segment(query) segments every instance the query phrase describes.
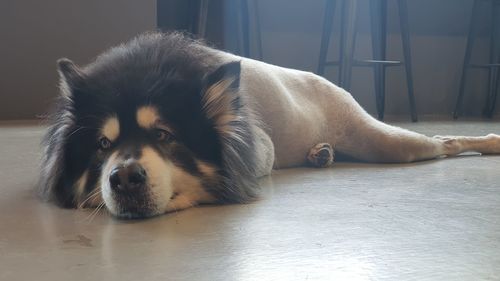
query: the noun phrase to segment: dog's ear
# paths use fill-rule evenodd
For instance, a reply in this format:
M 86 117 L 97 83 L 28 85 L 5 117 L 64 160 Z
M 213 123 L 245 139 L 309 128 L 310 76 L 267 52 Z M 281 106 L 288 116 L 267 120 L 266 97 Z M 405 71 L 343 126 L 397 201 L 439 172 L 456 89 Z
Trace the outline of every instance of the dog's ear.
M 209 86 L 222 85 L 221 89 L 223 90 L 231 88 L 236 89 L 239 87 L 241 68 L 241 61 L 234 61 L 236 62 L 231 62 L 220 66 L 214 71 L 206 76 L 204 80 L 204 85 Z
M 248 202 L 258 195 L 258 184 L 255 169 L 257 165 L 254 150 L 255 141 L 252 129 L 252 119 L 250 109 L 245 106 L 245 96 L 241 95 L 244 85 L 240 84 L 241 62 L 237 61 L 222 65 L 212 73 L 208 74 L 204 79 L 202 103 L 206 116 L 213 122 L 215 130 L 219 133 L 221 143 L 222 161 L 221 166 L 224 171 L 224 175 L 220 183 L 214 189 L 214 193 L 220 202 L 234 203 L 239 202 Z
M 78 133 L 75 122 L 75 98 L 74 94 L 81 85 L 84 75 L 80 69 L 69 59 L 64 58 L 57 60 L 57 66 L 60 78 L 60 86 L 61 95 L 58 99 L 52 114 L 48 118 L 49 126 L 43 141 L 45 148 L 42 157 L 42 163 L 39 184 L 39 191 L 41 196 L 46 199 L 51 200 L 64 207 L 75 207 L 74 194 L 73 188 L 75 173 L 70 160 L 70 151 L 75 145 L 75 141 L 69 138 L 79 139 L 74 133 Z
M 72 61 L 66 58 L 62 58 L 57 61 L 57 66 L 60 78 L 60 85 L 61 93 L 66 96 L 70 97 L 72 93 L 72 89 L 79 86 L 83 82 L 84 78 L 84 74 L 76 64 Z
M 241 68 L 240 61 L 226 63 L 215 70 L 215 71 L 205 76 L 203 80 L 202 105 L 204 111 L 207 117 L 214 122 L 216 128 L 221 134 L 229 133 L 231 122 L 238 121 L 239 117 L 238 112 L 241 106 L 241 100 L 239 94 Z

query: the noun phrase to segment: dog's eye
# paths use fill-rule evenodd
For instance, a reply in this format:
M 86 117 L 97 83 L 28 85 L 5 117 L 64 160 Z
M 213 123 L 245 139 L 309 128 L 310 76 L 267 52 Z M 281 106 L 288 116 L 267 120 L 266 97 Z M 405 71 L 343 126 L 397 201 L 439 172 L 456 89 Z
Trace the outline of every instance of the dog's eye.
M 100 148 L 100 149 L 105 150 L 111 147 L 111 142 L 108 138 L 104 137 L 100 138 L 98 143 Z
M 167 141 L 167 142 L 171 140 L 172 139 L 172 135 L 167 131 L 162 129 L 155 129 L 154 134 L 156 140 L 161 141 Z

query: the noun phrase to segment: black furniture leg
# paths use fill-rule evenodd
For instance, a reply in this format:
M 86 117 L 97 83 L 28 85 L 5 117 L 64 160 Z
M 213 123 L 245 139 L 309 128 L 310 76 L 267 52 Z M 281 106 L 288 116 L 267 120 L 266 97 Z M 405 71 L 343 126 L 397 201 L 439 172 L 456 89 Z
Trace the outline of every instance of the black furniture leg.
M 249 21 L 249 17 L 248 0 L 240 0 L 240 6 L 241 15 L 240 21 L 241 27 L 241 34 L 242 55 L 246 57 L 250 57 L 250 40 Z
M 485 105 L 483 111 L 483 115 L 486 117 L 490 118 L 492 117 L 495 105 L 494 100 L 496 99 L 497 85 L 497 77 L 498 69 L 494 67 L 490 67 L 488 70 L 489 77 L 488 80 L 488 93 L 486 99 Z
M 496 106 L 496 103 L 499 89 L 500 85 L 500 71 L 497 67 L 492 70 L 493 75 L 489 77 L 493 80 L 490 84 L 490 88 L 491 87 L 486 106 L 485 111 L 485 116 L 489 118 L 493 117 Z
M 260 17 L 258 1 L 260 0 L 253 0 L 253 7 L 254 29 L 253 36 L 255 39 L 257 49 L 256 52 L 257 53 L 254 57 L 259 60 L 263 60 L 262 40 L 261 36 Z
M 201 38 L 205 38 L 206 36 L 206 29 L 208 18 L 208 14 L 209 0 L 200 0 L 200 4 L 198 17 L 197 28 L 197 32 L 196 32 Z
M 372 51 L 374 60 L 381 61 L 386 61 L 386 26 L 387 0 L 371 0 L 370 3 L 371 26 Z M 373 64 L 376 102 L 377 111 L 379 120 L 383 120 L 385 108 L 385 64 Z
M 492 118 L 494 114 L 495 109 L 499 90 L 500 90 L 500 69 L 497 68 L 496 82 L 494 86 L 494 94 L 492 98 L 491 103 L 492 105 L 489 113 L 489 117 Z M 500 60 L 498 60 L 497 63 L 500 64 Z
M 398 2 L 399 14 L 401 30 L 401 34 L 403 46 L 404 58 L 404 63 L 406 71 L 406 75 L 408 92 L 409 101 L 411 114 L 411 118 L 414 123 L 418 121 L 416 109 L 414 94 L 414 90 L 412 70 L 411 56 L 410 41 L 409 30 L 408 17 L 407 0 L 399 0 Z
M 472 52 L 472 48 L 474 43 L 476 31 L 476 25 L 477 21 L 479 4 L 479 0 L 474 0 L 473 8 L 469 25 L 469 31 L 468 31 L 466 47 L 463 64 L 461 77 L 458 96 L 457 99 L 454 111 L 453 118 L 456 120 L 461 112 L 465 88 L 467 69 L 470 63 L 471 56 Z
M 343 60 L 344 48 L 346 36 L 345 35 L 347 17 L 345 13 L 348 0 L 341 0 L 340 25 L 340 35 L 339 42 L 340 40 L 339 49 L 339 58 L 338 75 L 338 79 L 337 79 L 339 86 L 342 86 L 343 71 L 343 63 L 342 65 Z
M 350 89 L 352 68 L 355 40 L 356 37 L 355 34 L 357 15 L 357 0 L 344 0 L 344 8 L 343 15 L 345 20 L 344 25 L 344 31 L 345 40 L 341 41 L 342 49 L 341 58 L 341 67 L 342 71 L 340 73 L 341 78 L 340 80 L 340 84 L 345 90 L 349 91 Z
M 323 22 L 323 33 L 322 31 L 320 50 L 318 65 L 317 74 L 324 75 L 326 62 L 327 62 L 327 55 L 329 47 L 330 40 L 333 27 L 333 21 L 335 12 L 336 0 L 326 0 L 325 10 Z
M 498 15 L 500 4 L 500 2 L 492 1 L 491 17 L 492 25 L 490 36 L 490 56 L 489 61 L 491 65 L 488 70 L 489 74 L 489 84 L 488 93 L 485 105 L 483 112 L 483 115 L 489 118 L 493 117 L 494 112 L 495 108 L 498 91 L 498 78 L 500 74 L 497 66 L 492 66 L 498 62 L 499 51 L 498 34 L 498 24 L 500 24 L 498 20 Z

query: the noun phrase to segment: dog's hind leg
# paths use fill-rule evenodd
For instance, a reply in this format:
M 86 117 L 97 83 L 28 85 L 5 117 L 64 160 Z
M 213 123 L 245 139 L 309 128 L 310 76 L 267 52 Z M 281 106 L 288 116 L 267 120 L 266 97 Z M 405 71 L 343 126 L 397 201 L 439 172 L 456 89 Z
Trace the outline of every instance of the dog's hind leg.
M 490 134 L 486 136 L 474 137 L 462 136 L 430 137 L 380 122 L 364 113 L 362 117 L 358 118 L 347 127 L 343 136 L 339 138 L 336 144 L 336 150 L 364 161 L 375 162 L 410 162 L 437 158 L 443 156 L 451 156 L 470 151 L 486 154 L 500 154 L 500 135 Z
M 473 137 L 467 136 L 434 136 L 434 139 L 440 140 L 443 144 L 445 148 L 445 154 L 450 156 L 470 151 L 474 152 L 478 152 L 484 154 L 500 154 L 500 136 L 495 134 L 490 134 L 486 136 Z
M 321 112 L 323 118 L 318 118 L 318 123 L 308 122 L 309 126 L 317 125 L 318 138 L 313 138 L 309 145 L 313 145 L 319 142 L 326 142 L 332 145 L 337 152 L 363 161 L 385 163 L 402 163 L 432 159 L 444 156 L 452 156 L 468 151 L 491 154 L 500 154 L 500 136 L 492 134 L 479 137 L 430 137 L 414 132 L 386 124 L 377 120 L 368 114 L 355 100 L 349 93 L 325 80 L 316 76 L 310 77 L 316 94 L 309 94 L 308 99 L 301 101 L 310 106 L 305 109 L 314 112 Z M 321 120 L 328 120 L 322 123 Z M 313 107 L 308 103 L 313 103 Z

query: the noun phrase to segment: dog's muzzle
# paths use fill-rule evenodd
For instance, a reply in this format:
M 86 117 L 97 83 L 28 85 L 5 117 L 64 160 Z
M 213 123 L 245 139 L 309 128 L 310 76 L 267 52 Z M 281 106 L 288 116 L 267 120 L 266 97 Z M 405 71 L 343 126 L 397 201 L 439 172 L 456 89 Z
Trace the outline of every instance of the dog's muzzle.
M 156 208 L 154 200 L 152 199 L 151 188 L 145 168 L 138 161 L 126 161 L 113 168 L 109 174 L 108 180 L 109 188 L 111 192 L 115 208 L 114 209 L 114 213 L 117 217 L 124 218 L 140 218 L 152 216 L 156 213 Z
M 149 217 L 164 213 L 173 194 L 170 164 L 164 159 L 153 149 L 147 146 L 142 149 L 140 158 L 138 159 L 127 157 L 124 159 L 120 157 L 118 152 L 113 153 L 108 159 L 102 171 L 101 186 L 103 199 L 109 212 L 119 218 L 142 218 Z

